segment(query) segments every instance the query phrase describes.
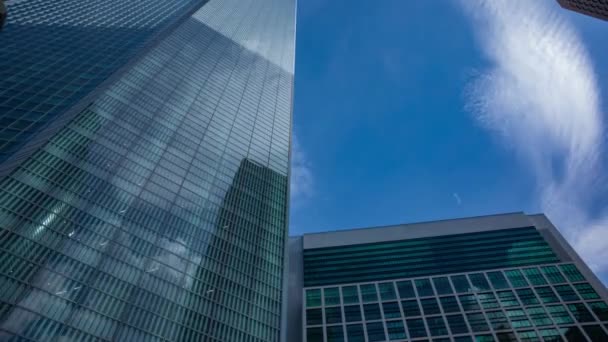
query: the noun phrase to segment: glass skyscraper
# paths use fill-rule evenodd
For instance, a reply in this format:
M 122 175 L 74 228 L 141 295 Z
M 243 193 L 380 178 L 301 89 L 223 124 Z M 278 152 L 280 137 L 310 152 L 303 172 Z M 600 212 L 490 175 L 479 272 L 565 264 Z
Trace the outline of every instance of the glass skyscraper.
M 7 1 L 9 16 L 0 36 L 0 251 L 0 341 L 60 341 L 87 340 L 150 341 L 274 341 L 280 340 L 285 290 L 289 154 L 294 63 L 295 0 L 15 0 Z
M 308 234 L 290 239 L 290 253 L 289 326 L 289 341 L 323 342 L 430 341 L 434 342 L 539 341 L 608 341 L 608 291 L 578 256 L 544 215 L 515 214 L 508 214 L 394 226 Z

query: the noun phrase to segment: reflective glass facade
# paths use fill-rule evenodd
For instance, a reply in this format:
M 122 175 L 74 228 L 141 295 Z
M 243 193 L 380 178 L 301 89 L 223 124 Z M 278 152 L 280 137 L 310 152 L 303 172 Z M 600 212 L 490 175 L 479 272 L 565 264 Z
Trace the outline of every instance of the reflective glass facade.
M 0 53 L 10 56 L 12 69 L 1 68 L 0 87 L 2 128 L 11 146 L 1 150 L 8 159 L 19 154 L 18 162 L 0 180 L 0 340 L 233 341 L 279 341 L 284 278 L 295 20 L 294 0 L 132 1 L 47 1 L 27 0 L 10 4 L 11 18 L 0 36 L 1 42 L 10 41 L 13 48 Z M 30 51 L 25 45 L 55 34 L 56 49 Z M 84 41 L 92 44 L 78 62 L 68 63 L 83 51 L 72 51 Z M 34 51 L 49 53 L 36 68 Z M 58 25 L 41 38 L 36 32 L 47 25 Z M 37 138 L 43 142 L 31 151 L 24 145 Z M 22 121 L 25 116 L 44 123 L 38 126 Z M 82 109 L 77 108 L 87 96 L 92 97 Z M 53 61 L 66 67 L 51 68 L 47 64 Z M 102 23 L 121 32 L 102 30 Z M 59 104 L 39 107 L 51 100 Z

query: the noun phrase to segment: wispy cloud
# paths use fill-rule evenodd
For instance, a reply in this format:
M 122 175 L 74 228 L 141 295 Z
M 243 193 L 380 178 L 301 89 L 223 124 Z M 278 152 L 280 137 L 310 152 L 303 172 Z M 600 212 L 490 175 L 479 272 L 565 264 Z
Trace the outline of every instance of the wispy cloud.
M 301 146 L 295 134 L 292 137 L 291 164 L 291 182 L 290 195 L 292 204 L 296 204 L 300 201 L 311 196 L 313 192 L 313 174 L 311 168 L 311 164 Z
M 453 196 L 457 204 L 460 205 L 462 204 L 462 201 L 458 193 L 453 193 Z
M 514 149 L 525 164 L 535 175 L 538 188 L 538 205 L 558 227 L 583 258 L 597 271 L 608 271 L 608 215 L 592 211 L 594 198 L 602 195 L 600 156 L 604 153 L 603 138 L 603 125 L 598 86 L 590 59 L 583 43 L 571 25 L 545 1 L 515 0 L 460 0 L 472 20 L 483 51 L 493 66 L 480 74 L 467 91 L 468 103 L 477 120 L 489 130 L 499 134 L 505 144 Z

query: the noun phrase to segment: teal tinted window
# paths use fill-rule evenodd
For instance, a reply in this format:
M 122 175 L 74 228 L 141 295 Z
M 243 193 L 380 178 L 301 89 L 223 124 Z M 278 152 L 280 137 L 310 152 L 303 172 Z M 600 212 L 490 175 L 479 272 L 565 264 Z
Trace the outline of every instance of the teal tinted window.
M 513 287 L 521 287 L 528 286 L 528 283 L 520 270 L 509 270 L 504 272 Z
M 567 280 L 563 277 L 556 266 L 545 266 L 540 268 L 545 276 L 552 284 L 563 283 Z
M 365 285 L 361 285 L 360 288 L 362 300 L 364 302 L 378 301 L 378 296 L 375 284 L 369 284 Z
M 512 327 L 516 329 L 521 328 L 530 327 L 531 325 L 530 321 L 528 319 L 525 314 L 523 309 L 508 309 L 510 310 L 506 310 L 506 313 L 509 318 L 511 322 Z
M 435 295 L 434 294 L 434 293 L 431 283 L 429 279 L 418 279 L 414 281 L 417 292 L 420 297 L 429 296 Z
M 558 297 L 556 295 L 552 289 L 550 287 L 546 286 L 547 287 L 539 287 L 535 288 L 535 290 L 537 294 L 543 303 L 554 303 L 559 301 Z
M 310 290 L 306 290 L 306 303 L 307 307 L 321 306 L 321 290 L 319 289 L 308 289 Z
M 344 286 L 346 287 L 342 287 L 342 291 L 343 301 L 344 304 L 350 304 L 359 303 L 359 298 L 358 293 L 357 286 Z
M 557 285 L 556 284 L 555 289 L 562 301 L 575 301 L 579 300 L 579 297 L 571 286 L 567 284 L 563 284 L 565 285 Z
M 439 277 L 437 278 L 433 278 L 432 280 L 436 290 L 439 295 L 452 294 L 453 292 L 449 281 L 447 277 Z
M 445 297 L 441 297 L 440 300 L 441 305 L 444 312 L 447 313 L 459 312 L 460 310 L 456 297 L 452 296 L 449 296 Z
M 489 292 L 490 293 L 482 293 L 478 295 L 478 298 L 481 305 L 484 309 L 490 309 L 499 307 L 498 301 L 497 300 L 493 293 Z
M 495 271 L 497 272 L 491 272 L 487 273 L 487 276 L 491 283 L 493 288 L 498 290 L 501 289 L 509 288 L 509 286 L 505 277 L 500 271 Z
M 424 314 L 426 315 L 430 315 L 440 313 L 440 309 L 437 300 L 434 298 L 428 298 L 426 299 L 421 299 L 421 305 L 423 309 Z
M 475 342 L 494 342 L 494 337 L 491 335 L 476 335 L 475 338 Z
M 527 269 L 523 269 L 523 272 L 528 280 L 532 285 L 543 285 L 547 283 L 545 279 L 537 268 L 527 268 Z
M 384 302 L 386 303 L 382 303 L 383 310 L 385 319 L 396 318 L 401 317 L 401 313 L 398 302 Z
M 469 332 L 468 328 L 465 322 L 464 317 L 460 314 L 456 314 L 454 315 L 450 315 L 446 316 L 450 330 L 451 330 L 452 334 L 456 334 L 467 333 Z
M 525 306 L 538 304 L 540 303 L 538 299 L 532 290 L 533 289 L 527 288 L 521 288 L 516 290 L 517 295 L 520 300 L 523 304 Z
M 307 331 L 307 342 L 324 342 L 323 332 L 323 328 L 321 327 L 315 327 L 313 328 L 307 328 L 306 333 Z
M 490 290 L 490 286 L 483 273 L 477 273 L 473 274 L 469 274 L 469 278 L 473 287 L 478 290 L 484 291 L 486 290 Z
M 560 265 L 559 267 L 561 270 L 565 275 L 571 282 L 575 282 L 584 281 L 584 277 L 576 267 L 575 265 L 571 264 L 568 264 L 564 265 Z
M 542 329 L 541 331 L 540 329 L 540 334 L 542 337 L 544 341 L 552 341 L 550 342 L 559 341 L 563 341 L 559 332 L 555 329 Z
M 576 303 L 572 304 L 568 304 L 567 306 L 570 312 L 575 319 L 579 322 L 591 322 L 595 321 L 591 313 L 583 303 Z
M 355 322 L 360 321 L 362 320 L 361 311 L 359 305 L 347 305 L 349 306 L 344 306 L 344 310 L 345 318 L 346 322 Z
M 504 312 L 500 311 L 487 311 L 486 314 L 490 324 L 494 330 L 499 330 L 510 329 L 510 325 L 508 320 Z
M 442 316 L 437 316 L 435 317 L 427 317 L 426 319 L 429 331 L 431 335 L 432 336 L 436 336 L 447 335 L 448 333 L 445 323 Z
M 379 304 L 375 303 L 371 303 L 373 304 L 365 304 L 363 308 L 364 308 L 364 313 L 366 321 L 367 320 L 374 320 L 381 319 L 381 313 Z
M 319 309 L 307 309 L 306 312 L 306 317 L 307 325 L 319 325 L 323 323 L 322 313 L 322 309 L 318 308 Z
M 386 337 L 383 325 L 383 324 L 379 322 L 377 323 L 369 323 L 368 322 L 367 327 L 368 342 L 385 341 Z
M 516 342 L 518 341 L 514 333 L 512 332 L 499 332 L 501 333 L 497 333 L 497 338 L 499 342 Z
M 326 329 L 327 342 L 344 342 L 344 334 L 343 330 L 342 325 L 337 325 L 339 326 L 328 326 Z
M 465 293 L 470 291 L 470 285 L 466 276 L 464 275 L 458 275 L 456 276 L 452 276 L 450 277 L 457 293 Z
M 528 330 L 526 331 L 518 331 L 517 334 L 519 338 L 522 342 L 539 342 L 541 341 L 536 331 L 532 330 Z
M 473 332 L 479 332 L 488 331 L 489 327 L 485 318 L 482 313 L 468 313 L 467 315 L 466 313 L 467 320 Z
M 413 286 L 411 280 L 406 280 L 408 281 L 401 281 L 396 283 L 399 294 L 399 295 L 402 299 L 413 298 L 415 297 L 415 294 Z
M 380 292 L 380 296 L 383 301 L 396 299 L 396 294 L 395 290 L 394 285 L 391 281 L 386 283 L 382 283 L 378 284 Z
M 588 326 L 583 326 L 583 328 L 587 335 L 593 341 L 608 341 L 608 335 L 601 327 L 601 326 L 596 325 L 590 326 L 586 325 Z
M 506 307 L 519 306 L 519 303 L 516 298 L 514 292 L 510 290 L 506 290 L 508 291 L 503 291 L 497 292 L 497 293 L 501 306 Z
M 598 319 L 602 321 L 608 321 L 608 305 L 604 302 L 590 302 L 592 303 L 588 303 L 591 308 L 591 309 L 595 314 Z
M 475 311 L 480 309 L 480 307 L 476 299 L 476 295 L 460 295 L 459 298 L 460 303 L 464 311 Z
M 408 317 L 416 316 L 420 316 L 421 314 L 420 308 L 417 301 L 415 300 L 406 300 L 401 302 L 403 311 L 405 316 Z
M 365 338 L 363 326 L 360 324 L 351 324 L 346 326 L 348 341 L 349 342 L 365 342 Z
M 397 321 L 388 321 L 386 322 L 388 334 L 389 336 L 389 340 L 399 340 L 404 339 L 407 337 L 405 331 L 404 323 L 400 320 L 395 320 Z
M 561 328 L 560 327 L 560 331 L 565 335 L 567 340 L 570 341 L 576 341 L 574 342 L 581 341 L 586 341 L 586 339 L 579 328 L 575 326 L 571 326 L 573 327 Z
M 551 305 L 546 307 L 548 312 L 555 322 L 557 325 L 573 323 L 574 321 L 568 312 L 566 308 L 562 305 Z
M 582 283 L 578 284 L 574 284 L 574 286 L 582 298 L 587 299 L 585 300 L 594 299 L 599 299 L 599 295 L 597 293 L 590 284 L 586 283 Z
M 544 308 L 539 306 L 540 307 L 530 307 L 526 309 L 528 316 L 532 322 L 535 326 L 542 326 L 551 325 L 552 321 L 547 313 Z
M 326 323 L 328 324 L 341 323 L 342 321 L 341 307 L 327 307 L 329 308 L 325 308 L 325 315 Z
M 425 337 L 427 336 L 426 328 L 422 319 L 407 319 L 406 321 L 406 325 L 407 325 L 410 338 Z
M 324 295 L 325 305 L 328 306 L 335 305 L 339 305 L 340 303 L 340 298 L 339 289 L 338 287 L 335 287 L 331 288 L 325 288 L 324 291 Z

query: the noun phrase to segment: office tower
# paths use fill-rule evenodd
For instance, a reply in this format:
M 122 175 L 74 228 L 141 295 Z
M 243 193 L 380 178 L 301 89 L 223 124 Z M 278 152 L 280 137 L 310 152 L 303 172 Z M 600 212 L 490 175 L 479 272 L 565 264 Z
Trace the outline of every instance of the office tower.
M 0 155 L 0 340 L 50 341 L 97 340 L 136 341 L 278 341 L 282 332 L 285 289 L 289 152 L 294 61 L 295 0 L 181 0 L 169 1 L 147 0 L 30 0 L 10 2 L 8 22 L 0 36 Z
M 600 19 L 608 20 L 608 0 L 557 0 L 560 5 L 564 8 Z
M 606 289 L 567 243 L 544 215 L 515 214 L 509 214 L 311 234 L 290 238 L 289 341 L 325 342 L 344 341 L 353 342 L 398 341 L 608 341 L 608 298 Z

